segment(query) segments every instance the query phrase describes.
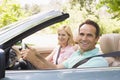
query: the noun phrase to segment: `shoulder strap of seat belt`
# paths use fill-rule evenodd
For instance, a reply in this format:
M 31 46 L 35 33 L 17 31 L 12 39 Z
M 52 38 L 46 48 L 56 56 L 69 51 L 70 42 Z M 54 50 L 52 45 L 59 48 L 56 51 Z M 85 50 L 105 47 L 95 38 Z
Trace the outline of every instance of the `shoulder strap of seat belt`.
M 120 58 L 120 51 L 115 51 L 117 52 L 112 52 L 103 54 L 90 57 L 84 59 L 75 64 L 72 68 L 75 68 L 82 64 L 86 62 L 90 59 L 94 57 L 115 57 L 119 56 Z
M 55 64 L 58 64 L 58 59 L 60 54 L 61 48 L 61 46 L 60 46 L 56 57 L 56 61 Z

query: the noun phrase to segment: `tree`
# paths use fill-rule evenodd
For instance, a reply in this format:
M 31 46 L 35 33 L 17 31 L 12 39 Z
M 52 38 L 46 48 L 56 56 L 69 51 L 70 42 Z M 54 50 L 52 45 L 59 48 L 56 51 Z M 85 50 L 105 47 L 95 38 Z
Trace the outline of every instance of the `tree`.
M 116 19 L 120 20 L 120 0 L 99 0 L 99 4 L 98 4 L 97 8 L 106 7 L 108 12 L 112 14 L 113 14 L 112 18 L 118 18 Z
M 6 26 L 7 25 L 19 20 L 22 19 L 22 18 L 27 16 L 27 13 L 26 15 L 22 9 L 21 8 L 19 3 L 18 5 L 16 1 L 15 3 L 16 0 L 2 0 L 0 4 L 0 27 Z
M 67 7 L 63 9 L 67 11 L 65 12 L 69 12 L 70 14 L 69 22 L 71 23 L 72 27 L 74 27 L 78 25 L 83 21 L 87 19 L 91 19 L 95 21 L 100 25 L 101 31 L 101 36 L 102 34 L 111 33 L 120 33 L 119 25 L 120 21 L 119 21 L 110 17 L 113 15 L 109 13 L 104 9 L 106 8 L 100 8 L 100 5 L 98 9 L 98 1 L 102 1 L 100 0 L 70 0 L 70 8 L 67 4 L 66 6 Z M 101 6 L 105 6 L 103 3 Z M 113 6 L 114 6 L 112 2 L 111 2 Z M 112 1 L 113 1 L 115 0 L 110 0 Z M 109 1 L 109 0 L 105 0 L 108 1 Z
M 33 15 L 39 13 L 41 10 L 40 5 L 36 4 L 31 4 L 33 5 L 27 4 L 25 4 L 23 10 L 25 10 L 26 13 L 29 13 L 29 15 Z
M 79 9 L 82 10 L 83 8 L 91 15 L 93 15 L 95 11 L 96 1 L 97 0 L 70 0 L 71 7 L 73 8 L 73 7 L 77 5 L 75 4 L 79 4 Z

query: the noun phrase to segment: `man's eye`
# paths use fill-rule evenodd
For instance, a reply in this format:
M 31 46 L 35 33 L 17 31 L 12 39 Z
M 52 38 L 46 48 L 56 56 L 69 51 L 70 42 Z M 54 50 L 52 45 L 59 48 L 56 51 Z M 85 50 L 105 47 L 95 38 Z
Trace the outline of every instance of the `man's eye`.
M 88 34 L 89 38 L 90 37 L 94 36 L 92 34 Z
M 78 35 L 82 36 L 85 34 L 81 33 Z

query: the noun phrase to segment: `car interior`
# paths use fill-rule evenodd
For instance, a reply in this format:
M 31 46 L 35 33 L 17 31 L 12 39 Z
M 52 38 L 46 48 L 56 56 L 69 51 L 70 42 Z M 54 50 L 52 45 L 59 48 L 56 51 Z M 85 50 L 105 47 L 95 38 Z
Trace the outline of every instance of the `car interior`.
M 120 35 L 120 34 L 117 34 L 114 33 L 110 34 L 103 34 L 100 38 L 100 42 L 99 40 L 100 44 L 100 47 L 102 52 L 105 54 L 112 52 L 114 52 L 119 51 L 120 54 Z M 8 70 L 12 70 L 10 69 L 15 70 L 22 70 L 20 69 L 25 70 L 35 69 L 35 67 L 28 62 L 27 61 L 25 62 L 23 61 L 19 62 L 17 61 L 18 59 L 16 58 L 19 58 L 19 54 L 17 53 L 19 53 L 19 49 L 23 48 L 23 45 L 25 49 L 27 46 L 26 44 L 22 44 L 22 42 L 20 42 L 20 46 L 19 47 L 17 46 L 13 46 L 9 56 L 10 62 L 14 62 L 12 63 L 8 63 L 10 64 Z M 48 50 L 48 47 L 46 51 L 46 49 L 43 50 L 42 48 L 42 52 L 39 48 L 39 52 L 42 53 L 43 57 L 45 57 L 51 53 L 52 49 L 50 47 Z M 5 69 L 0 69 L 0 70 L 4 70 Z M 6 71 L 2 71 L 0 72 L 4 72 Z M 3 55 L 1 55 L 0 53 L 1 56 L 5 56 Z M 17 48 L 17 49 L 14 48 L 18 47 Z M 27 64 L 26 66 L 26 63 L 27 62 Z M 1 57 L 0 59 L 2 59 Z M 109 60 L 108 58 L 107 60 Z M 1 61 L 0 63 L 2 63 Z M 4 76 L 3 74 L 2 76 Z
M 113 56 L 115 60 L 116 58 L 119 62 L 120 61 L 119 56 L 120 58 L 120 34 L 114 33 L 110 33 L 112 34 L 103 34 L 100 38 L 100 42 L 99 40 L 100 44 L 100 48 L 103 54 L 107 54 L 108 54 L 107 57 L 104 55 L 104 56 L 107 60 L 110 65 L 111 56 L 113 59 Z M 42 48 L 42 52 L 41 49 L 36 49 L 40 51 L 38 52 L 41 53 L 43 57 L 45 57 L 51 53 L 53 49 L 54 48 L 50 49 L 52 48 L 47 48 L 47 50 L 43 49 Z M 80 46 L 78 44 L 78 42 L 77 38 L 76 38 L 75 39 L 76 45 Z M 113 67 L 111 65 L 108 66 Z M 76 37 L 78 36 L 75 35 L 75 37 Z M 117 59 L 116 57 L 117 55 Z M 118 65 L 117 67 L 119 67 Z
M 120 34 L 116 34 L 114 33 L 112 34 L 103 34 L 100 38 L 100 42 L 99 40 L 100 44 L 100 47 L 101 51 L 105 54 L 112 52 L 120 51 Z M 17 57 L 19 59 L 20 58 L 19 55 L 20 51 L 19 50 L 21 47 L 22 49 L 24 45 L 24 48 L 28 46 L 27 45 L 22 43 L 21 41 L 21 46 L 17 47 L 19 46 L 14 46 L 12 47 L 13 49 L 11 53 L 14 53 L 10 55 L 11 59 L 10 57 L 11 60 L 10 61 L 14 62 L 16 61 L 12 61 L 12 60 L 16 60 L 17 62 Z M 51 53 L 54 48 L 51 48 L 49 45 L 46 50 L 46 48 L 31 46 L 33 47 L 37 50 L 38 50 L 39 53 L 44 57 L 45 57 Z M 12 63 L 10 64 L 15 64 L 15 67 L 8 68 L 11 69 L 25 69 L 23 70 L 32 69 L 36 69 L 32 67 L 28 67 L 32 65 L 28 62 L 28 66 L 25 65 L 23 61 L 21 62 L 20 62 L 19 66 L 18 63 Z M 23 68 L 19 68 L 20 64 L 22 67 Z M 109 57 L 108 59 L 106 58 L 108 61 L 109 63 Z M 77 38 L 76 41 L 76 43 L 78 46 L 77 42 Z M 17 56 L 16 58 L 13 58 L 13 55 L 14 57 Z M 17 55 L 14 55 L 15 53 Z M 24 67 L 25 66 L 27 67 Z
M 103 34 L 100 38 L 100 45 L 101 51 L 105 54 L 112 52 L 114 52 L 118 51 L 119 54 L 120 52 L 120 34 L 114 33 L 110 33 L 112 34 Z M 120 59 L 120 56 L 117 57 L 113 59 L 118 59 L 116 60 L 120 61 L 119 57 Z M 106 58 L 108 61 L 108 63 L 111 59 L 112 58 Z M 118 67 L 119 67 L 119 66 L 118 65 Z

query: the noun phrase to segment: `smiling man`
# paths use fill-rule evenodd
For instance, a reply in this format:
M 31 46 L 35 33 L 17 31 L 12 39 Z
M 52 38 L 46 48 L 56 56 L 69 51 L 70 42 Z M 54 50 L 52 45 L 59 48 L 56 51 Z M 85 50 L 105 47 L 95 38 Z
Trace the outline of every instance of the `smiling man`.
M 40 69 L 44 67 L 44 68 L 49 69 L 67 68 L 73 68 L 74 65 L 80 61 L 86 59 L 86 58 L 101 54 L 99 51 L 99 48 L 96 48 L 95 46 L 99 38 L 100 29 L 97 23 L 91 20 L 86 20 L 86 21 L 82 23 L 79 27 L 78 32 L 78 43 L 80 47 L 80 49 L 73 53 L 70 57 L 71 58 L 69 58 L 62 63 L 58 65 L 55 65 L 47 61 L 40 55 L 36 55 L 35 56 L 36 52 L 34 49 L 30 48 L 26 50 L 22 51 L 22 55 L 23 59 L 30 61 L 36 68 Z M 76 68 L 89 67 L 106 67 L 108 66 L 108 62 L 102 57 L 94 57 L 90 59 L 86 62 L 76 67 Z M 45 66 L 41 66 L 42 63 Z

